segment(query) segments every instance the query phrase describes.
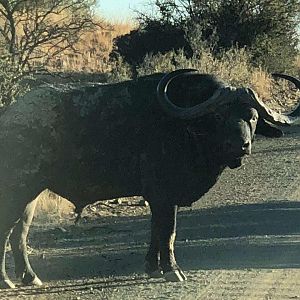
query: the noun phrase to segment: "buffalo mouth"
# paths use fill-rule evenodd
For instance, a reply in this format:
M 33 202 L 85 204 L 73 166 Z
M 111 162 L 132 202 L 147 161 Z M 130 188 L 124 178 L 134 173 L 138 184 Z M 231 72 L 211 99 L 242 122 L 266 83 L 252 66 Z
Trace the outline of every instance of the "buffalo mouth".
M 242 163 L 243 157 L 237 157 L 239 158 L 234 158 L 230 160 L 229 160 L 227 164 L 230 169 L 234 169 L 242 166 Z

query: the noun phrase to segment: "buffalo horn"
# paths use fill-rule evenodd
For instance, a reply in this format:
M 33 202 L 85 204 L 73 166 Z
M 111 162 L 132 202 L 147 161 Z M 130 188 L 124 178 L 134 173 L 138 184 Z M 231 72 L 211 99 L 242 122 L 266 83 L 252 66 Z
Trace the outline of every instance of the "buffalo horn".
M 300 117 L 283 114 L 278 113 L 268 107 L 261 101 L 257 95 L 252 89 L 248 88 L 248 92 L 250 96 L 249 101 L 251 105 L 252 106 L 257 110 L 260 116 L 261 117 L 266 120 L 276 125 L 290 125 L 298 123 L 300 121 Z
M 292 76 L 284 74 L 278 73 L 274 73 L 271 75 L 275 78 L 280 78 L 285 79 L 291 82 L 299 89 L 300 89 L 300 80 Z M 300 115 L 300 103 L 298 103 L 298 104 L 294 110 L 287 115 L 290 116 L 295 117 Z
M 186 75 L 191 75 L 199 73 L 194 69 L 181 69 L 169 73 L 164 76 L 159 83 L 157 87 L 157 94 L 159 102 L 162 107 L 167 114 L 173 117 L 185 120 L 193 119 L 208 113 L 210 111 L 212 111 L 220 104 L 228 103 L 233 101 L 232 96 L 232 91 L 236 91 L 236 89 L 232 87 L 222 87 L 216 90 L 210 98 L 203 102 L 197 105 L 187 108 L 180 107 L 171 102 L 167 94 L 168 86 L 175 78 L 182 77 Z
M 300 106 L 299 104 L 295 110 L 288 114 L 280 114 L 266 106 L 252 89 L 248 88 L 236 88 L 229 86 L 223 86 L 217 89 L 211 97 L 205 101 L 197 105 L 187 108 L 180 107 L 171 102 L 167 94 L 169 84 L 176 78 L 188 75 L 193 75 L 198 73 L 198 71 L 194 69 L 180 69 L 167 74 L 159 81 L 157 88 L 157 94 L 159 102 L 162 107 L 167 114 L 173 117 L 185 120 L 197 118 L 210 112 L 214 111 L 217 106 L 228 103 L 232 103 L 237 100 L 240 101 L 247 102 L 256 109 L 261 117 L 270 122 L 277 125 L 288 125 L 300 123 Z M 292 81 L 300 90 L 300 81 L 293 77 L 281 74 L 273 74 L 274 77 L 279 77 Z

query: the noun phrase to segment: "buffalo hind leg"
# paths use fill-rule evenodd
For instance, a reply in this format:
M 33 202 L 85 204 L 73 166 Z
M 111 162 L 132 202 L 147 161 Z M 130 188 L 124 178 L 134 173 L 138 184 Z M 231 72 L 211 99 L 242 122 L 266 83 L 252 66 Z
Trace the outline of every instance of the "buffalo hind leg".
M 166 206 L 159 205 L 155 205 L 151 207 L 152 215 L 152 229 L 158 236 L 158 246 L 159 250 L 160 266 L 163 272 L 164 278 L 168 281 L 182 281 L 186 280 L 186 276 L 177 264 L 176 261 L 174 251 L 174 245 L 176 234 L 176 227 L 177 205 L 164 205 Z M 149 252 L 151 249 L 151 244 L 150 246 Z
M 33 217 L 36 205 L 37 200 L 33 200 L 27 205 L 23 214 L 19 221 L 14 228 L 10 237 L 10 242 L 12 249 L 15 262 L 15 272 L 17 277 L 21 278 L 23 285 L 30 285 L 41 286 L 42 284 L 41 280 L 38 277 L 33 271 L 28 258 L 27 249 L 27 238 L 29 230 Z
M 12 230 L 19 218 L 18 210 L 15 206 L 13 201 L 9 201 L 12 199 L 8 197 L 6 202 L 5 199 L 1 199 L 0 204 L 0 265 L 1 263 L 0 270 L 0 289 L 9 288 L 15 288 L 15 286 L 9 278 L 6 272 L 6 248 L 8 243 L 9 237 L 12 231 Z
M 6 272 L 6 268 L 5 259 L 6 248 L 11 230 L 12 229 L 4 229 L 1 225 L 0 238 L 0 261 L 1 265 L 0 276 L 0 289 L 13 288 L 15 288 L 15 286 L 11 280 L 9 278 Z

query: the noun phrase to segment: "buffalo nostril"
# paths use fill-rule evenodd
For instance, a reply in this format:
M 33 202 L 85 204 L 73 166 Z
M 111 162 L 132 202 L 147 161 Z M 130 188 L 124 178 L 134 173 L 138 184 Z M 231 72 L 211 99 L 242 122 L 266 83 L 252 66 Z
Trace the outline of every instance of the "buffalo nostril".
M 226 141 L 224 144 L 224 149 L 227 151 L 238 154 L 251 154 L 251 143 L 250 141 L 242 144 L 239 142 L 233 143 L 235 142 L 230 141 Z
M 250 142 L 245 143 L 242 147 L 242 150 L 245 150 L 249 148 L 250 146 Z
M 251 153 L 251 143 L 250 142 L 246 142 L 242 147 L 242 151 L 244 151 L 244 153 L 250 155 Z

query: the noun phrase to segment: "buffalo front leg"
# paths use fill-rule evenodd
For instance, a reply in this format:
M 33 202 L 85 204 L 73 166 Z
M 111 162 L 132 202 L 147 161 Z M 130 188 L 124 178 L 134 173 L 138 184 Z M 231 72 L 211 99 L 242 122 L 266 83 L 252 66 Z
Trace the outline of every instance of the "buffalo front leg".
M 148 275 L 152 278 L 159 278 L 163 276 L 163 273 L 160 267 L 159 262 L 160 255 L 159 248 L 159 236 L 158 227 L 156 224 L 155 219 L 152 214 L 151 223 L 151 239 L 150 244 L 145 260 L 145 270 Z
M 15 272 L 17 277 L 21 278 L 23 285 L 30 285 L 41 286 L 42 284 L 41 280 L 38 277 L 33 271 L 28 258 L 27 249 L 27 238 L 29 230 L 33 217 L 36 205 L 37 200 L 33 200 L 27 205 L 23 214 L 19 221 L 14 228 L 10 237 L 10 242 L 12 249 L 15 262 Z
M 176 262 L 174 251 L 174 246 L 176 234 L 176 227 L 177 205 L 159 205 L 155 206 L 155 205 L 151 207 L 152 213 L 152 229 L 155 233 L 158 239 L 159 259 L 159 264 L 163 272 L 164 278 L 168 281 L 182 281 L 186 280 L 186 277 Z M 151 244 L 149 249 L 151 251 Z

